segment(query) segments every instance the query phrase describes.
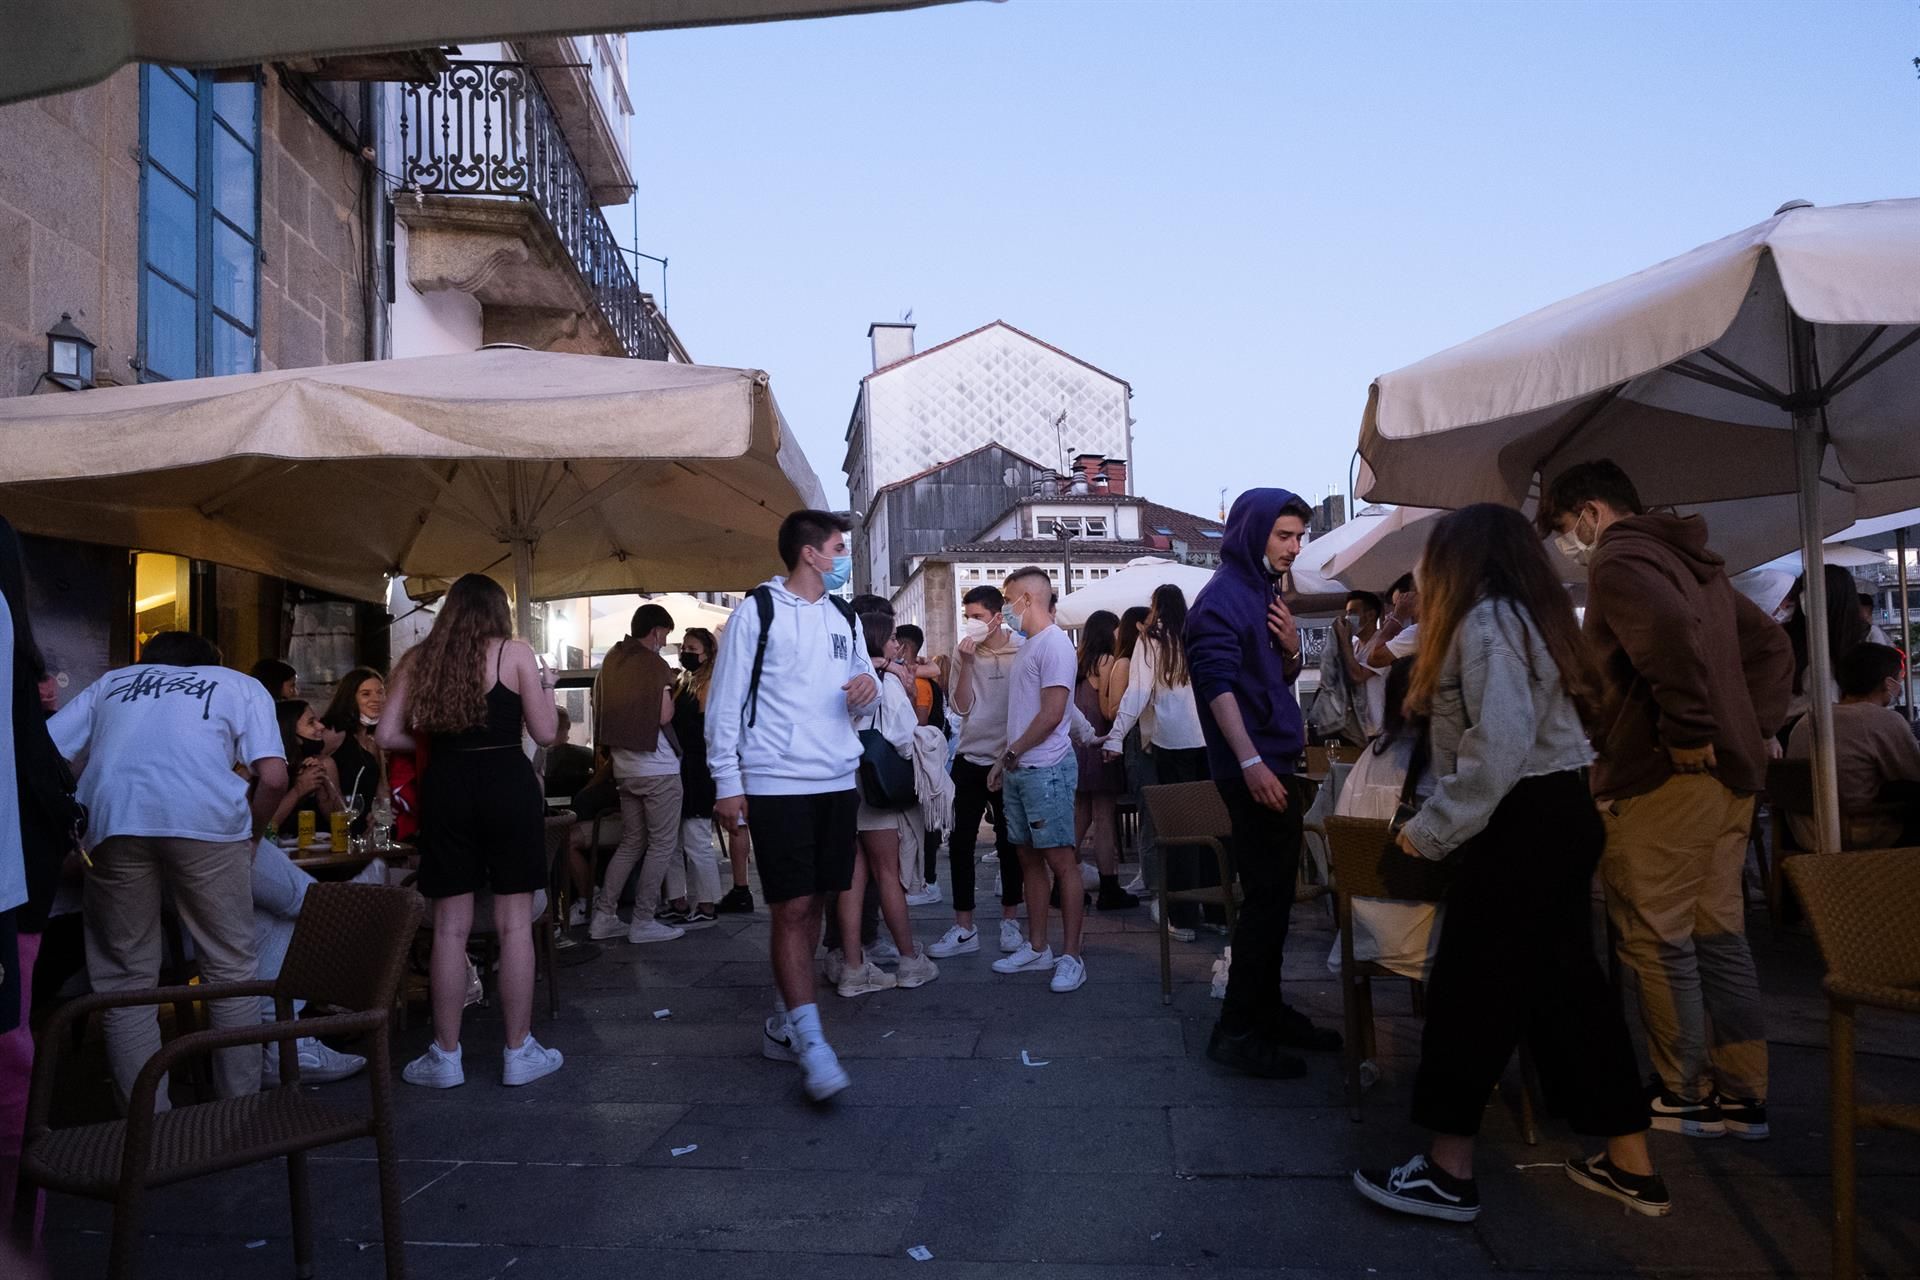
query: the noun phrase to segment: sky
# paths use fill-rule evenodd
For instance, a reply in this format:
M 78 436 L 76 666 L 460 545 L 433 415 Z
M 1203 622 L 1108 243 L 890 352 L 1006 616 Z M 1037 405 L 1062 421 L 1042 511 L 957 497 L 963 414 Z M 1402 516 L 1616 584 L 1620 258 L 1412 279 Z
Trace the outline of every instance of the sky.
M 670 322 L 699 363 L 762 368 L 834 504 L 845 502 L 844 434 L 860 377 L 872 367 L 866 326 L 912 310 L 921 349 L 1000 318 L 1131 382 L 1137 493 L 1207 515 L 1246 486 L 1281 485 L 1314 498 L 1345 491 L 1369 381 L 1527 312 L 1767 218 L 1788 198 L 1824 204 L 1920 194 L 1920 0 L 1316 4 L 1219 0 L 967 0 L 935 9 L 635 36 L 630 42 L 638 249 L 668 259 Z M 623 242 L 635 229 L 631 211 L 607 211 Z

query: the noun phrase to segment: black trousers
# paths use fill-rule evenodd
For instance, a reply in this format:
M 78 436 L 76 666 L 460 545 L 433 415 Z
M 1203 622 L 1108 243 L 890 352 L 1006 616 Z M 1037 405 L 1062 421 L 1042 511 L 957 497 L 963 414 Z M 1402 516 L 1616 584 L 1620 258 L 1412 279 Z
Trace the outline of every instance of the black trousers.
M 1290 923 L 1302 841 L 1302 819 L 1309 802 L 1304 783 L 1292 776 L 1281 777 L 1290 801 L 1285 812 L 1277 812 L 1256 802 L 1240 777 L 1216 781 L 1233 822 L 1232 854 L 1244 898 L 1232 940 L 1232 964 L 1220 1022 L 1232 1034 L 1276 1028 L 1283 1005 L 1281 990 L 1282 953 Z
M 984 816 L 991 820 L 995 835 L 995 846 L 1001 864 L 1002 905 L 1017 906 L 1024 896 L 1017 853 L 1008 839 L 1001 797 L 986 787 L 991 766 L 974 764 L 963 756 L 956 756 L 950 769 L 955 791 L 953 828 L 948 842 L 953 894 L 952 906 L 957 913 L 975 910 L 977 832 Z
M 1500 803 L 1486 829 L 1451 855 L 1457 869 L 1447 894 L 1440 941 L 1427 993 L 1427 1017 L 1411 1112 L 1416 1123 L 1435 1132 L 1463 1137 L 1476 1135 L 1490 1094 L 1523 1035 L 1531 1048 L 1548 1108 L 1581 1134 L 1615 1138 L 1647 1129 L 1647 1109 L 1625 1020 L 1593 948 L 1591 884 L 1606 838 L 1582 771 L 1523 779 Z

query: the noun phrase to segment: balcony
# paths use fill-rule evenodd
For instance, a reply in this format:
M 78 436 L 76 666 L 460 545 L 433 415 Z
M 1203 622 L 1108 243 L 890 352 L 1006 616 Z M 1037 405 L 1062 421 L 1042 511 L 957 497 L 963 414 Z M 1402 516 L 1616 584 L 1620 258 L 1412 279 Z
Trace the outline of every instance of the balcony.
M 641 289 L 594 199 L 589 181 L 565 138 L 558 115 L 530 69 L 516 62 L 461 61 L 429 83 L 405 86 L 400 123 L 400 189 L 394 196 L 395 214 L 409 229 L 408 278 L 422 292 L 457 288 L 481 303 L 487 341 L 516 341 L 534 347 L 666 360 L 675 346 L 649 295 Z

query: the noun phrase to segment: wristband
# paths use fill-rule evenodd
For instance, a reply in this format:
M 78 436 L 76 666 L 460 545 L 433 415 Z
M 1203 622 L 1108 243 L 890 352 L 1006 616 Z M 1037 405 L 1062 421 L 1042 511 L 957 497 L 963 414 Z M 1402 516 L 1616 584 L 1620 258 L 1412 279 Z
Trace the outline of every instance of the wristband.
M 1256 755 L 1245 760 L 1240 761 L 1238 767 L 1243 771 L 1255 766 L 1263 763 L 1262 756 Z

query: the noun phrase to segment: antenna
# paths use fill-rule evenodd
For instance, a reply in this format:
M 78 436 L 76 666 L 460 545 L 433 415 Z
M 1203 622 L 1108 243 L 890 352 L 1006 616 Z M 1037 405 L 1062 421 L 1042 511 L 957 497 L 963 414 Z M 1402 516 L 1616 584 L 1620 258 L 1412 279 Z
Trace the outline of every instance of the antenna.
M 1227 491 L 1226 487 L 1222 487 L 1219 492 L 1219 519 L 1223 524 L 1227 517 L 1227 512 L 1226 495 Z
M 912 322 L 913 313 L 913 309 L 910 305 L 900 314 L 900 322 L 904 324 Z
M 1064 427 L 1068 414 L 1067 408 L 1063 405 L 1059 413 L 1051 422 L 1056 435 L 1056 440 L 1062 462 L 1061 472 L 1064 476 L 1071 468 L 1064 441 Z

